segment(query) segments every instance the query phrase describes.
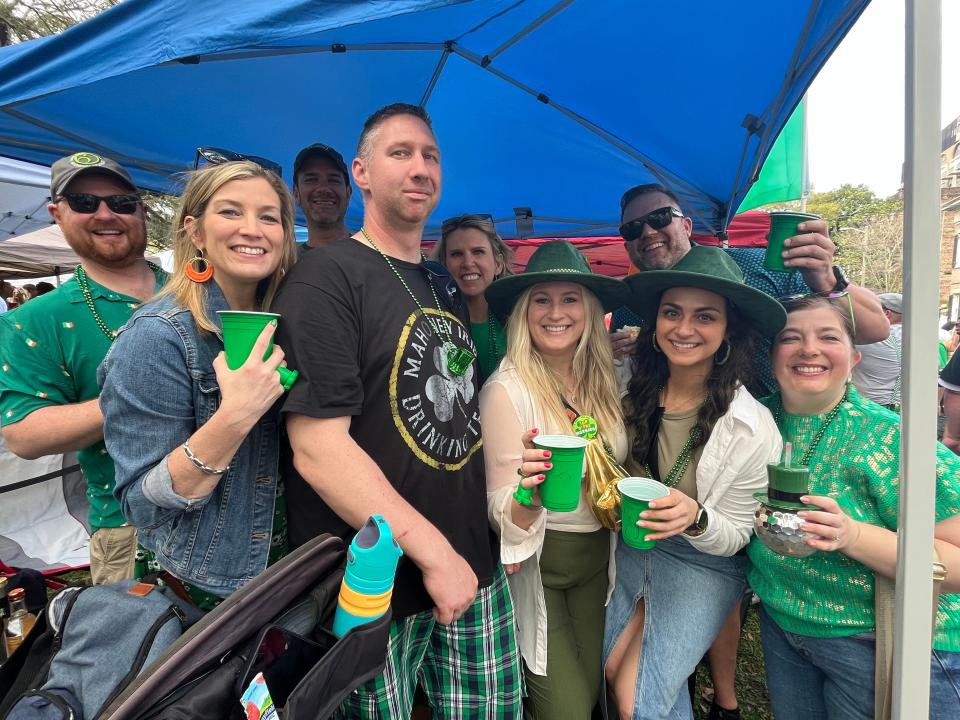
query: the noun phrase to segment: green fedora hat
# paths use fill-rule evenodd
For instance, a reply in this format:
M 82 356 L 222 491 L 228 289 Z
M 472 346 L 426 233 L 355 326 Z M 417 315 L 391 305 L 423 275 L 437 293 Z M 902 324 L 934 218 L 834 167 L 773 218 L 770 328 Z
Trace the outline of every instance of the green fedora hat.
M 726 298 L 763 336 L 772 337 L 783 328 L 786 322 L 786 312 L 777 300 L 763 292 L 745 285 L 740 267 L 720 247 L 692 245 L 691 250 L 669 270 L 642 271 L 627 277 L 625 282 L 630 289 L 631 296 L 627 304 L 648 323 L 654 323 L 662 294 L 665 290 L 678 287 L 692 287 L 712 291 Z
M 570 282 L 582 285 L 594 293 L 606 312 L 625 304 L 629 297 L 627 286 L 620 280 L 606 276 L 592 273 L 589 262 L 571 243 L 564 241 L 549 241 L 540 246 L 531 256 L 523 273 L 498 279 L 489 286 L 485 293 L 490 308 L 499 315 L 507 316 L 521 293 L 534 285 L 550 282 Z

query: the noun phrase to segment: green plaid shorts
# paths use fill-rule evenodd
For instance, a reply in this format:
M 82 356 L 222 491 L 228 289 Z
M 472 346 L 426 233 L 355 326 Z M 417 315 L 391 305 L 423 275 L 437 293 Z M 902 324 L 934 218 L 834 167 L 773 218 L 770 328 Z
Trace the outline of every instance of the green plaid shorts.
M 445 626 L 435 621 L 430 610 L 392 622 L 385 669 L 381 674 L 352 693 L 336 713 L 337 720 L 410 718 L 412 710 L 415 689 L 418 679 L 433 708 L 436 720 L 517 720 L 522 717 L 523 677 L 522 662 L 516 640 L 513 608 L 503 569 L 498 564 L 493 584 L 479 591 L 473 605 L 454 623 Z

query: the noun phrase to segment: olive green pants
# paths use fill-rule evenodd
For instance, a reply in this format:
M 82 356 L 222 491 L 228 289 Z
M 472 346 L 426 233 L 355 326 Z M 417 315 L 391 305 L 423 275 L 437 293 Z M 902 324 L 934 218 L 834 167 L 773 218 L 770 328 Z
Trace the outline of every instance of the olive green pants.
M 528 695 L 525 705 L 525 719 L 530 720 L 588 720 L 599 696 L 602 678 L 602 647 L 604 624 L 604 604 L 608 587 L 608 569 L 610 550 L 610 531 L 604 529 L 591 533 L 575 533 L 547 530 L 540 562 L 547 612 L 547 676 L 536 675 L 526 670 L 525 677 Z

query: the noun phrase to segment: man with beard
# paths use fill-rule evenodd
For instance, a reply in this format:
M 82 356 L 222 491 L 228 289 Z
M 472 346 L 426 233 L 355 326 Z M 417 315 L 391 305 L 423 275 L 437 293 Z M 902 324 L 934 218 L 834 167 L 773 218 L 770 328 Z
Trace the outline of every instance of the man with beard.
M 799 272 L 772 272 L 763 268 L 764 248 L 727 248 L 726 251 L 742 270 L 746 284 L 776 298 L 797 294 L 838 294 L 837 302 L 846 303 L 844 298 L 849 297 L 855 320 L 857 344 L 880 342 L 889 335 L 889 324 L 877 296 L 868 289 L 849 283 L 841 269 L 833 264 L 836 247 L 830 239 L 827 222 L 823 220 L 809 220 L 800 225 L 800 233 L 786 240 L 785 267 Z M 621 198 L 621 233 L 630 260 L 639 271 L 671 269 L 691 249 L 692 221 L 683 212 L 678 199 L 672 191 L 660 184 L 643 184 L 627 190 Z M 754 382 L 749 388 L 756 398 L 771 394 L 778 389 L 771 372 L 769 358 L 769 342 L 758 348 Z M 611 327 L 616 329 L 639 324 L 639 319 L 626 307 L 614 312 Z
M 313 248 L 329 244 L 350 236 L 350 232 L 343 223 L 352 194 L 348 170 L 340 153 L 330 146 L 318 143 L 302 149 L 297 155 L 294 163 L 293 196 L 303 212 L 307 222 L 308 238 L 306 243 L 300 245 L 301 254 Z
M 440 151 L 427 114 L 421 107 L 399 103 L 378 110 L 365 123 L 351 170 L 364 199 L 364 225 L 352 238 L 310 251 L 290 272 L 272 307 L 282 315 L 277 340 L 301 375 L 282 405 L 292 453 L 285 463 L 290 542 L 297 547 L 322 531 L 350 539 L 371 513 L 384 515 L 403 551 L 393 589 L 391 634 L 384 672 L 350 695 L 337 717 L 362 718 L 409 718 L 418 677 L 429 700 L 442 715 L 482 719 L 519 718 L 522 687 L 511 600 L 487 518 L 485 473 L 480 431 L 475 358 L 467 314 L 451 277 L 421 260 L 422 231 L 441 193 Z
M 103 419 L 98 403 L 97 368 L 108 351 L 116 333 L 142 302 L 154 294 L 164 279 L 162 271 L 144 260 L 146 242 L 145 207 L 129 174 L 114 161 L 87 151 L 59 159 L 51 168 L 51 200 L 48 209 L 73 251 L 81 258 L 73 279 L 0 318 L 0 404 L 3 435 L 14 454 L 26 459 L 75 451 L 87 482 L 91 531 L 90 556 L 93 583 L 112 582 L 132 576 L 136 546 L 134 527 L 127 525 L 114 495 L 114 466 L 103 442 Z

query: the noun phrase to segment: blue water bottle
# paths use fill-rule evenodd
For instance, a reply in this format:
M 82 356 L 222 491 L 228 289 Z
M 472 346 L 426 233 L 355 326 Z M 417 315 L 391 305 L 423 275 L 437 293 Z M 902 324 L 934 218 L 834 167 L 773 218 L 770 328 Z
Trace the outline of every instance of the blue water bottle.
M 373 515 L 365 523 L 351 542 L 347 555 L 347 563 L 339 595 L 332 631 L 337 637 L 341 637 L 354 627 L 370 622 L 384 615 L 389 608 L 398 561 L 403 553 L 396 541 L 386 520 L 381 515 Z

